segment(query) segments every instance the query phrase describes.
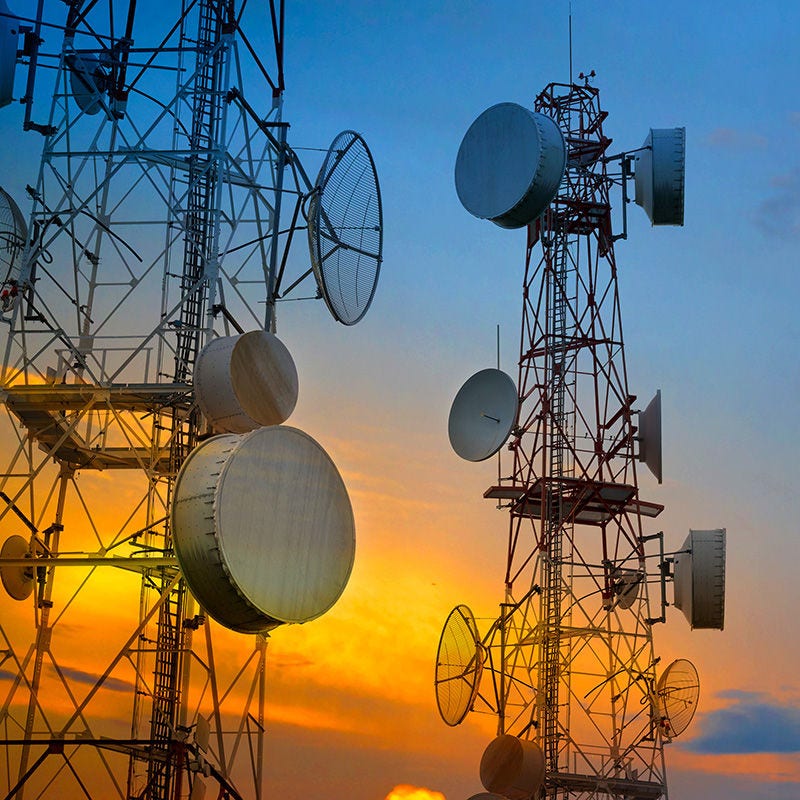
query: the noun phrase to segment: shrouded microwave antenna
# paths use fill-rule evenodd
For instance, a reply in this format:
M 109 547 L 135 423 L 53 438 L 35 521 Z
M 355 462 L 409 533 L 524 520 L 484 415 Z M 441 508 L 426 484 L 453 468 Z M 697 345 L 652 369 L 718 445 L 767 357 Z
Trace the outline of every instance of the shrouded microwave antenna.
M 14 78 L 17 60 L 17 46 L 19 39 L 19 20 L 12 15 L 5 0 L 0 0 L 0 107 L 8 105 L 12 102 Z
M 669 665 L 659 679 L 656 691 L 657 697 L 657 712 L 659 716 L 658 722 L 662 732 L 669 738 L 678 736 L 685 731 L 693 719 L 697 706 L 700 688 L 697 670 L 691 662 L 685 659 L 678 659 Z
M 544 781 L 545 775 L 545 763 L 543 751 L 537 742 L 518 738 L 512 735 L 502 734 L 494 739 L 485 750 L 480 762 L 480 776 L 483 786 L 492 793 L 498 793 L 509 800 L 526 800 L 537 795 Z
M 516 419 L 518 403 L 517 389 L 511 377 L 501 370 L 489 368 L 472 375 L 459 390 L 451 406 L 448 425 L 450 443 L 456 453 L 465 460 L 476 462 L 489 458 L 499 450 L 507 439 Z
M 635 171 L 635 202 L 643 208 L 653 225 L 667 225 L 682 226 L 684 221 L 685 149 L 685 127 L 666 129 L 651 129 L 636 158 Z
M 691 530 L 681 549 L 674 559 L 674 605 L 683 612 L 692 628 L 723 630 L 724 624 L 725 592 L 726 529 L 721 529 L 707 530 Z
M 644 411 L 639 412 L 638 421 L 639 461 L 644 462 L 650 471 L 661 485 L 663 472 L 662 463 L 662 428 L 661 393 L 659 389 Z
M 0 579 L 7 594 L 15 600 L 25 600 L 31 595 L 35 582 L 33 566 L 2 565 L 0 569 Z M 21 536 L 13 535 L 7 538 L 0 549 L 0 559 L 20 559 L 32 557 L 29 542 Z
M 101 97 L 106 88 L 107 74 L 102 66 L 98 55 L 90 52 L 79 52 L 67 57 L 67 63 L 70 68 L 70 87 L 74 100 L 80 109 L 87 114 L 92 115 L 97 114 L 102 108 Z
M 484 654 L 474 617 L 471 610 L 466 605 L 457 605 L 448 616 L 441 634 L 437 654 L 435 676 L 435 685 L 437 704 L 442 720 L 450 726 L 456 726 L 462 722 L 473 703 L 478 692 L 483 668 Z
M 227 434 L 206 440 L 188 456 L 179 474 L 171 513 L 175 551 L 189 588 L 211 616 L 227 627 L 240 632 L 263 632 L 284 623 L 303 623 L 318 617 L 332 607 L 345 588 L 353 565 L 355 545 L 354 519 L 346 488 L 331 458 L 317 442 L 302 431 L 286 426 L 269 426 L 241 435 Z
M 455 181 L 458 197 L 467 211 L 478 218 L 487 219 L 504 228 L 518 228 L 527 225 L 539 216 L 554 198 L 566 168 L 566 148 L 563 133 L 551 117 L 508 102 L 490 107 L 474 121 L 463 138 L 456 160 Z
M 18 205 L 6 191 L 0 188 L 0 273 L 3 280 L 11 273 L 21 254 L 27 238 L 27 225 Z
M 298 396 L 298 375 L 292 356 L 277 336 L 266 331 L 253 331 L 240 335 L 213 339 L 199 354 L 195 366 L 193 380 L 198 403 L 205 416 L 218 432 L 244 433 L 261 426 L 280 424 L 288 419 L 295 407 Z
M 333 317 L 344 325 L 353 325 L 362 319 L 371 304 L 377 285 L 382 259 L 383 229 L 381 196 L 375 165 L 367 145 L 358 133 L 348 130 L 339 134 L 331 145 L 319 173 L 308 211 L 308 236 L 312 267 L 321 293 Z

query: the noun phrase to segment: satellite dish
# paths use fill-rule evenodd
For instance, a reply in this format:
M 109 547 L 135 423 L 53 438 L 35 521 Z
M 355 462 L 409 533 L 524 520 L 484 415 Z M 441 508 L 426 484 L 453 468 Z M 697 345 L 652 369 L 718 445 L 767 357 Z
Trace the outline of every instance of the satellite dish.
M 684 613 L 692 628 L 723 630 L 724 625 L 726 538 L 726 529 L 691 530 L 681 549 L 674 559 L 674 605 Z
M 0 0 L 0 107 L 8 105 L 13 101 L 13 91 L 14 77 L 17 60 L 19 29 L 20 21 L 12 15 L 5 0 Z
M 515 736 L 505 734 L 497 737 L 488 745 L 481 759 L 480 770 L 480 778 L 483 785 L 489 792 L 496 793 L 511 800 L 528 800 L 538 792 L 544 781 L 545 774 L 544 755 L 539 745 L 533 741 L 520 739 Z
M 298 396 L 298 377 L 294 362 L 287 348 L 274 334 L 264 331 L 253 331 L 241 335 L 217 338 L 209 342 L 198 355 L 194 370 L 194 384 L 198 403 L 203 413 L 216 430 L 243 434 L 260 426 L 280 424 L 290 416 L 295 407 Z
M 101 96 L 105 91 L 107 79 L 107 75 L 97 54 L 88 52 L 78 52 L 67 57 L 66 62 L 70 70 L 70 86 L 72 94 L 79 108 L 87 114 L 92 115 L 97 114 L 102 108 Z
M 456 453 L 465 460 L 477 462 L 487 459 L 497 452 L 507 439 L 515 422 L 518 408 L 518 394 L 513 380 L 503 371 L 491 368 L 480 371 L 469 378 L 457 393 L 450 410 L 448 428 L 450 443 Z
M 651 129 L 636 158 L 635 171 L 635 202 L 644 209 L 653 225 L 665 225 L 682 226 L 684 222 L 685 144 L 685 128 L 673 128 L 669 129 Z
M 352 509 L 342 478 L 326 451 L 307 434 L 288 426 L 269 426 L 242 435 L 228 434 L 207 439 L 188 456 L 177 477 L 171 513 L 171 526 L 175 552 L 189 588 L 210 615 L 227 627 L 240 632 L 263 632 L 284 623 L 302 623 L 318 617 L 332 607 L 347 585 L 354 558 L 355 533 Z
M 662 481 L 662 426 L 661 403 L 661 393 L 658 389 L 656 394 L 645 409 L 638 414 L 638 421 L 639 461 L 644 462 L 660 485 Z
M 613 605 L 619 608 L 626 609 L 630 609 L 639 596 L 641 586 L 644 579 L 644 574 L 636 570 L 624 569 L 618 569 L 614 571 L 613 580 Z
M 10 276 L 25 246 L 27 238 L 27 226 L 19 207 L 11 196 L 0 187 L 0 268 L 2 272 L 1 279 Z
M 470 797 L 468 800 L 507 800 L 504 796 L 493 793 L 481 792 Z
M 458 197 L 467 211 L 478 218 L 487 219 L 504 228 L 520 228 L 539 217 L 555 196 L 566 169 L 566 147 L 563 135 L 555 121 L 546 115 L 531 111 L 517 104 L 507 102 L 490 107 L 473 122 L 463 139 L 458 152 L 455 169 L 455 181 Z
M 435 686 L 437 705 L 442 719 L 447 725 L 456 726 L 462 722 L 478 694 L 484 659 L 484 653 L 473 614 L 467 606 L 459 605 L 454 608 L 448 616 L 441 634 L 437 654 L 435 677 Z
M 330 147 L 317 178 L 308 213 L 308 236 L 312 267 L 322 295 L 333 317 L 344 325 L 353 325 L 362 319 L 371 304 L 377 285 L 382 259 L 383 231 L 381 196 L 376 169 L 370 152 L 362 137 L 353 131 L 344 131 L 336 137 Z
M 689 660 L 679 659 L 670 664 L 659 679 L 656 692 L 658 721 L 662 734 L 671 739 L 686 730 L 695 713 L 699 697 L 699 678 L 696 668 Z
M 0 579 L 7 594 L 14 599 L 22 601 L 28 598 L 33 591 L 35 578 L 34 567 L 3 565 L 0 569 Z M 28 540 L 18 535 L 12 535 L 5 541 L 0 549 L 0 559 L 16 559 L 32 557 Z

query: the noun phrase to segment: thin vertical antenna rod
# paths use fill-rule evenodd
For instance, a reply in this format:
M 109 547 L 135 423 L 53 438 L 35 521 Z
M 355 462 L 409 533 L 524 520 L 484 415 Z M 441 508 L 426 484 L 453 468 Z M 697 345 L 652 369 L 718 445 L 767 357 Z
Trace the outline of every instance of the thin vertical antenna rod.
M 573 56 L 572 33 L 572 3 L 571 0 L 569 2 L 569 22 L 568 26 L 569 34 L 569 82 L 571 86 L 573 82 Z

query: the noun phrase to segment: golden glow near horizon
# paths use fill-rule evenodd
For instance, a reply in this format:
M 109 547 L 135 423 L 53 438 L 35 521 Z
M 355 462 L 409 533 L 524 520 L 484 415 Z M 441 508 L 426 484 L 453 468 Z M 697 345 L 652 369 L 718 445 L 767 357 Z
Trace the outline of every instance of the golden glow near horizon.
M 385 800 L 446 800 L 442 793 L 419 787 L 401 784 L 394 787 L 394 789 L 386 796 Z

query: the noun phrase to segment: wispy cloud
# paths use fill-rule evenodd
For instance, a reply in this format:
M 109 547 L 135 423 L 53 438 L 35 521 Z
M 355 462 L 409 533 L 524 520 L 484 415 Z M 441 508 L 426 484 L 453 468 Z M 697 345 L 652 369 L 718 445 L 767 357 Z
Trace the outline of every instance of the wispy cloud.
M 767 198 L 760 203 L 755 212 L 755 222 L 765 233 L 785 238 L 800 235 L 800 168 L 796 168 L 788 172 L 775 176 L 771 181 L 771 191 Z
M 90 685 L 94 685 L 99 680 L 99 676 L 92 673 L 77 669 L 68 667 L 61 667 L 62 674 L 68 679 L 75 682 Z M 103 683 L 103 688 L 113 691 L 130 691 L 134 688 L 132 682 L 111 677 L 107 677 Z
M 756 694 L 745 692 L 726 692 L 724 695 L 736 701 L 733 705 L 709 713 L 702 719 L 700 735 L 684 745 L 686 749 L 697 753 L 710 754 L 795 753 L 800 752 L 800 707 L 767 700 Z
M 721 127 L 711 131 L 705 139 L 705 143 L 711 147 L 738 150 L 745 150 L 766 148 L 768 142 L 767 138 L 762 135 L 727 127 Z

